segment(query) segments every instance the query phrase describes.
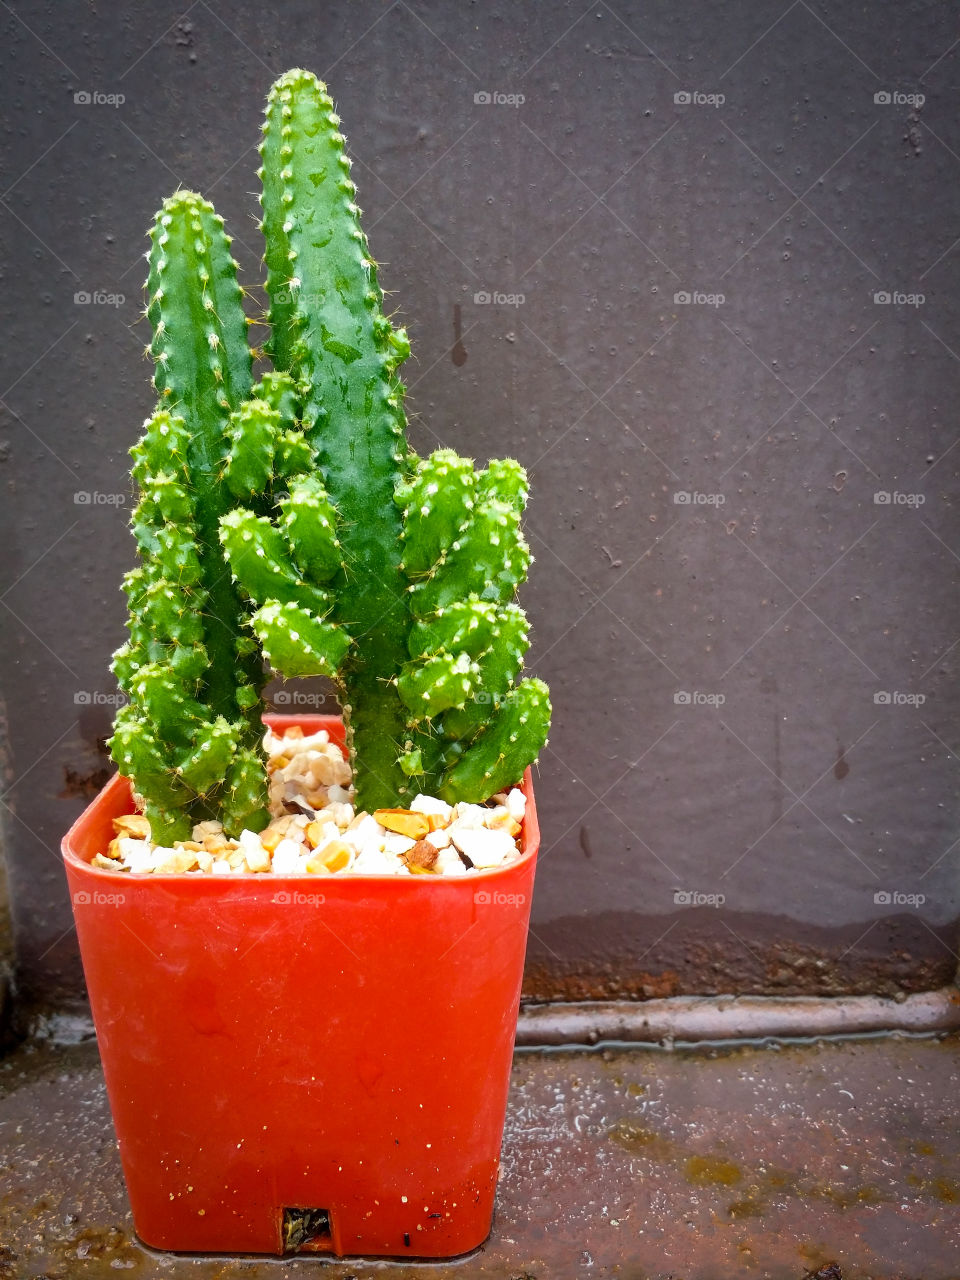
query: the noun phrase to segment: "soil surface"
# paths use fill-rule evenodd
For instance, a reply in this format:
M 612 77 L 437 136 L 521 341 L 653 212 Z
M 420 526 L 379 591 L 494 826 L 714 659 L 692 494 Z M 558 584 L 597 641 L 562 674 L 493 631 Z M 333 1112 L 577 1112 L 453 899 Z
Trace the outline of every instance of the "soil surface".
M 206 1258 L 159 1255 L 140 1245 L 133 1232 L 95 1044 L 23 1047 L 0 1063 L 0 1276 L 5 1280 L 113 1280 L 118 1276 L 215 1278 L 322 1277 L 331 1280 L 385 1275 L 439 1279 L 551 1280 L 607 1276 L 630 1280 L 727 1280 L 739 1276 L 784 1280 L 820 1275 L 842 1280 L 950 1280 L 960 1275 L 960 1153 L 955 1139 L 960 1115 L 960 1063 L 957 1037 L 934 1039 L 886 1038 L 666 1052 L 658 1049 L 522 1052 L 515 1059 L 496 1218 L 489 1242 L 468 1258 L 445 1264 Z

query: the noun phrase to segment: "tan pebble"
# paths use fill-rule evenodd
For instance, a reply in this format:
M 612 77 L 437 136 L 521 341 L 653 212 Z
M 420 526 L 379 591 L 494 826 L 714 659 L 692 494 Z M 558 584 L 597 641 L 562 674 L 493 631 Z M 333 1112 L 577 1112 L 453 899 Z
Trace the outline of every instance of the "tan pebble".
M 205 851 L 199 851 L 197 854 L 197 862 L 201 871 L 208 872 L 210 869 L 214 860 L 213 854 Z
M 304 738 L 304 733 L 302 727 L 298 725 L 294 726 L 288 727 L 283 735 L 287 739 L 297 740 Z
M 196 851 L 185 850 L 175 850 L 170 856 L 154 867 L 154 874 L 180 874 L 188 872 L 197 867 L 198 863 Z
M 113 827 L 117 836 L 124 836 L 141 839 L 150 839 L 151 834 L 149 820 L 143 814 L 129 814 L 113 819 Z
M 268 872 L 271 868 L 271 860 L 270 853 L 261 846 L 259 850 L 251 843 L 244 847 L 243 852 L 247 867 L 251 872 L 258 873 Z
M 352 855 L 351 847 L 339 840 L 332 840 L 317 851 L 316 858 L 322 862 L 328 871 L 335 872 L 344 869 L 350 862 Z
M 228 842 L 222 834 L 213 834 L 205 837 L 202 843 L 204 852 L 218 855 L 228 848 Z
M 122 859 L 122 854 L 119 847 L 119 841 L 124 836 L 115 836 L 110 842 L 106 852 L 105 857 L 111 859 Z
M 305 866 L 306 873 L 317 875 L 330 875 L 331 871 L 317 854 L 309 858 Z
M 221 860 L 225 860 L 231 868 L 235 870 L 243 864 L 245 860 L 245 850 L 238 848 L 226 853 L 226 857 Z
M 437 861 L 439 852 L 436 846 L 426 839 L 420 839 L 406 853 L 401 855 L 406 864 L 414 874 L 429 874 L 433 869 Z
M 276 848 L 285 836 L 285 828 L 280 828 L 276 823 L 271 823 L 260 835 L 260 840 L 263 847 L 267 850 L 272 853 Z
M 376 821 L 387 830 L 417 841 L 422 839 L 430 829 L 428 815 L 404 809 L 378 809 L 373 815 Z
M 111 871 L 128 870 L 110 857 L 105 857 L 98 852 L 93 858 L 90 865 L 97 868 Z M 120 857 L 118 852 L 117 857 Z

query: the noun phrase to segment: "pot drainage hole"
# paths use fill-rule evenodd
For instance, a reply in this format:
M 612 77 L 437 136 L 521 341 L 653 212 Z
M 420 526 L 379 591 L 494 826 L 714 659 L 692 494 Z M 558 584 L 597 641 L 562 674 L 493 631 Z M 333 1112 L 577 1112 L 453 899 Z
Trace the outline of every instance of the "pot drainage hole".
M 283 1243 L 284 1252 L 320 1252 L 329 1251 L 333 1248 L 329 1210 L 320 1208 L 284 1208 L 282 1221 Z

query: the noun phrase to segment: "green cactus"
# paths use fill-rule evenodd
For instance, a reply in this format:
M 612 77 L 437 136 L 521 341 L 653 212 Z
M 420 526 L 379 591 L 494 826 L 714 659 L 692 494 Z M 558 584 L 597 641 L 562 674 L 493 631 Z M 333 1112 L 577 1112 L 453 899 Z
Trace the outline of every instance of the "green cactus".
M 272 370 L 255 387 L 237 274 L 221 219 L 201 197 L 181 191 L 165 202 L 151 234 L 148 310 L 160 405 L 133 452 L 140 499 L 132 521 L 142 564 L 126 576 L 131 639 L 115 656 L 114 669 L 131 702 L 117 715 L 112 754 L 145 803 L 155 840 L 183 837 L 198 818 L 219 817 L 229 834 L 266 824 L 265 774 L 258 752 L 264 658 L 283 676 L 328 675 L 339 685 L 359 809 L 390 808 L 419 791 L 479 802 L 518 779 L 546 742 L 550 711 L 547 687 L 537 679 L 517 680 L 528 644 L 527 618 L 512 600 L 531 560 L 519 525 L 527 494 L 526 473 L 513 459 L 492 461 L 484 471 L 446 448 L 419 459 L 407 448 L 400 365 L 410 352 L 406 335 L 384 316 L 376 269 L 363 234 L 339 122 L 325 87 L 309 72 L 295 70 L 278 79 L 269 95 L 261 154 Z
M 126 576 L 124 586 L 130 604 L 130 640 L 115 654 L 113 669 L 130 700 L 117 714 L 111 748 L 114 759 L 142 799 L 155 841 L 188 838 L 194 821 L 217 816 L 231 833 L 266 825 L 264 769 L 257 749 L 260 735 L 262 664 L 254 639 L 243 625 L 247 613 L 226 566 L 219 540 L 219 520 L 243 490 L 239 478 L 256 463 L 247 444 L 261 418 L 277 413 L 262 401 L 250 401 L 252 360 L 236 269 L 222 221 L 209 203 L 190 192 L 179 192 L 165 202 L 151 231 L 148 316 L 153 330 L 154 383 L 161 403 L 132 452 L 140 499 L 131 519 L 142 563 Z
M 300 392 L 303 436 L 315 450 L 320 471 L 292 483 L 276 521 L 237 510 L 222 520 L 222 540 L 236 583 L 256 607 L 251 623 L 269 662 L 284 675 L 328 674 L 338 681 L 354 767 L 358 807 L 370 810 L 399 803 L 417 790 L 477 802 L 517 779 L 546 741 L 550 707 L 545 684 L 529 679 L 514 685 L 527 645 L 526 617 L 511 601 L 531 562 L 519 525 L 527 491 L 525 471 L 513 460 L 495 461 L 478 474 L 470 461 L 445 449 L 419 460 L 407 450 L 400 365 L 409 353 L 408 337 L 383 315 L 381 287 L 360 221 L 338 116 L 324 85 L 308 72 L 295 69 L 279 79 L 270 91 L 261 150 L 271 355 L 276 371 L 290 375 Z

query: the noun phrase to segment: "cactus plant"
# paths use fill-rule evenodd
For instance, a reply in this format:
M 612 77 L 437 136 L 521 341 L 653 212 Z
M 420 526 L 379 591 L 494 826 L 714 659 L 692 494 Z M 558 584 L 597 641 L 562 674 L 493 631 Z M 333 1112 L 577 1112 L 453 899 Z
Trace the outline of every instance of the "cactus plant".
M 242 625 L 247 612 L 227 571 L 218 537 L 219 518 L 235 501 L 223 477 L 225 435 L 251 393 L 252 361 L 237 272 L 222 221 L 207 201 L 182 191 L 165 202 L 152 229 L 147 313 L 153 329 L 154 384 L 161 403 L 132 452 L 140 499 L 131 519 L 142 562 L 123 581 L 130 607 L 130 640 L 115 654 L 113 669 L 131 701 L 118 712 L 110 750 L 121 771 L 134 781 L 157 841 L 189 837 L 193 822 L 221 816 L 230 829 L 261 829 L 266 822 L 264 770 L 257 751 L 260 732 L 262 664 L 254 639 Z
M 238 584 L 257 606 L 252 625 L 272 665 L 283 674 L 332 674 L 340 687 L 360 808 L 393 805 L 411 792 L 426 791 L 451 799 L 481 800 L 517 779 L 545 742 L 549 716 L 546 686 L 531 678 L 514 685 L 527 645 L 527 620 L 512 600 L 531 559 L 519 525 L 527 491 L 525 471 L 513 460 L 494 461 L 482 472 L 447 448 L 419 460 L 407 448 L 399 366 L 409 353 L 407 336 L 384 316 L 377 270 L 363 232 L 340 122 L 325 86 L 307 71 L 294 70 L 281 77 L 270 91 L 261 147 L 262 204 L 272 336 L 267 348 L 277 370 L 289 374 L 300 390 L 303 435 L 316 450 L 321 477 L 292 487 L 276 520 L 236 511 L 223 522 L 224 547 Z
M 189 818 L 219 810 L 227 826 L 262 824 L 262 778 L 255 761 L 262 656 L 283 676 L 328 675 L 338 684 L 359 809 L 390 807 L 419 792 L 478 802 L 517 780 L 545 743 L 550 713 L 547 687 L 537 679 L 517 680 L 529 639 L 526 617 L 512 600 L 531 560 L 519 525 L 527 494 L 526 473 L 514 460 L 496 460 L 480 471 L 448 448 L 418 459 L 408 447 L 399 367 L 410 351 L 406 334 L 384 315 L 377 270 L 363 234 L 338 116 L 325 86 L 306 70 L 282 75 L 270 91 L 260 150 L 272 370 L 254 387 L 235 270 L 220 220 L 201 198 L 182 192 L 166 203 L 153 234 L 149 308 L 161 406 L 136 453 L 135 473 L 143 495 L 134 524 L 143 565 L 126 578 L 132 613 L 130 644 L 116 656 L 117 673 L 134 701 L 118 717 L 113 754 L 166 828 L 180 830 Z

